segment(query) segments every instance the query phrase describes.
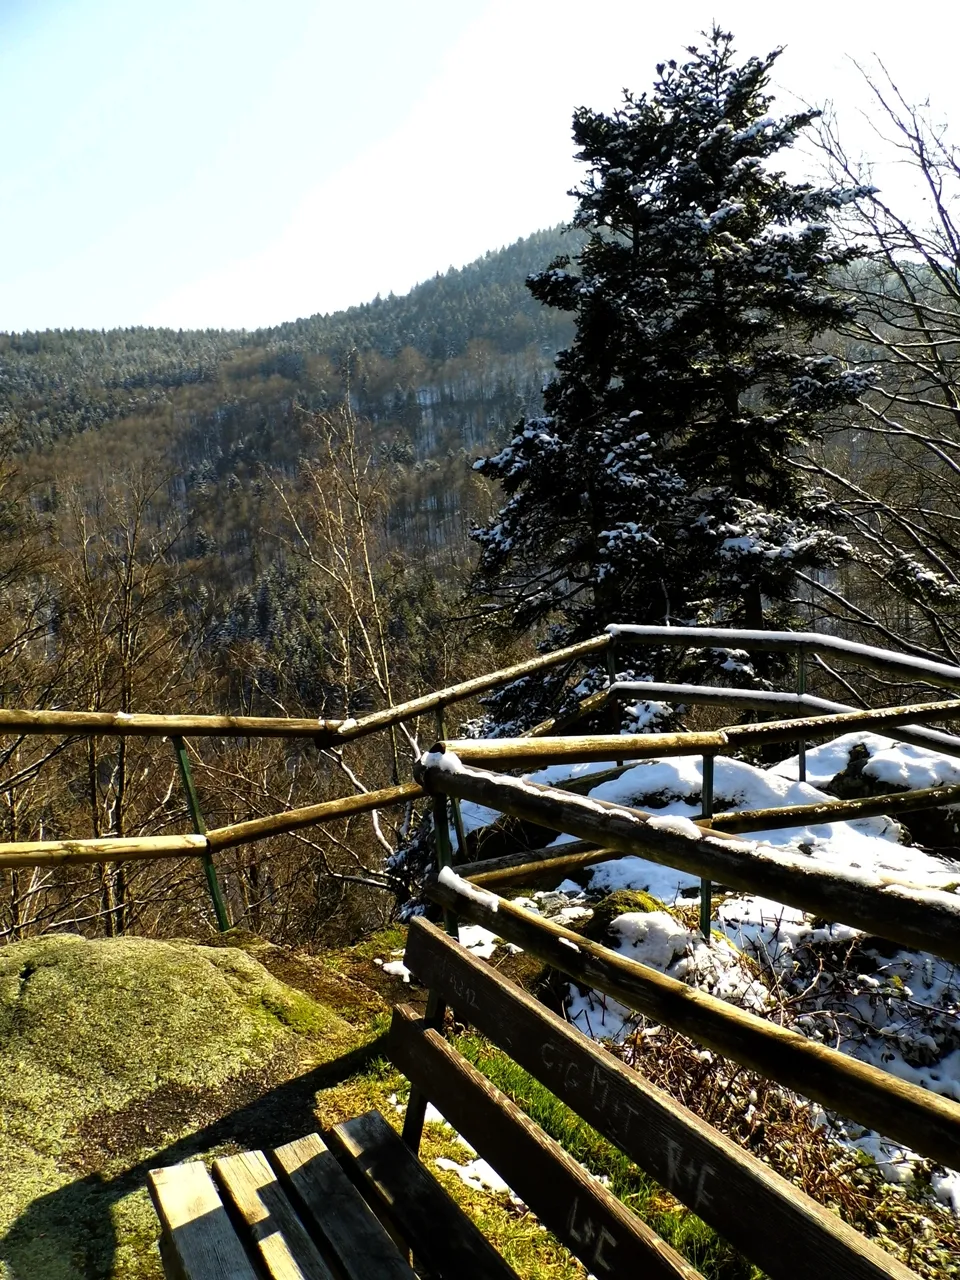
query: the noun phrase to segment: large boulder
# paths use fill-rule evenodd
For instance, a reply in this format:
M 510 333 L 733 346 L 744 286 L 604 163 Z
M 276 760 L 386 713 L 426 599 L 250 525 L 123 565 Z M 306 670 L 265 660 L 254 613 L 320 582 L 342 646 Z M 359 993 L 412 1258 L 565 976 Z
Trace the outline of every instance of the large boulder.
M 238 948 L 132 938 L 95 941 L 64 934 L 0 947 L 0 1272 L 4 1279 L 78 1280 L 82 1277 L 161 1276 L 156 1247 L 157 1229 L 145 1193 L 124 1185 L 122 1175 L 196 1126 L 197 1116 L 214 1117 L 230 1107 L 232 1083 L 253 1078 L 261 1090 L 290 1077 L 302 1063 L 333 1057 L 356 1044 L 357 1032 L 327 1007 L 273 977 L 259 961 Z M 144 1168 L 134 1180 L 142 1189 Z

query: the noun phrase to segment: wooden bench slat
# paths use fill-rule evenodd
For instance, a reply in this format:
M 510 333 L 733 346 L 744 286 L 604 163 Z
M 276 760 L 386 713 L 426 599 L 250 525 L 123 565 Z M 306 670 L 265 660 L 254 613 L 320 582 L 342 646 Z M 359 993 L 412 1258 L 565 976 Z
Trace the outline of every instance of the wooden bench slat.
M 655 1280 L 702 1280 L 700 1273 L 580 1165 L 518 1107 L 450 1046 L 436 1030 L 424 1029 L 414 1010 L 401 1006 L 395 1009 L 390 1036 L 390 1055 L 410 1080 L 424 1090 L 452 1125 L 479 1151 L 546 1225 L 593 1274 L 616 1280 L 635 1280 L 638 1273 Z
M 375 1109 L 337 1126 L 331 1131 L 330 1139 L 344 1155 L 353 1159 L 378 1205 L 412 1247 L 415 1260 L 444 1280 L 519 1280 L 513 1270 Z
M 310 1218 L 328 1242 L 348 1280 L 413 1280 L 414 1273 L 391 1238 L 330 1151 L 317 1134 L 312 1134 L 274 1150 L 270 1158 L 283 1183 L 292 1193 L 305 1218 Z
M 215 1160 L 213 1168 L 215 1178 L 251 1237 L 255 1251 L 269 1280 L 334 1280 L 333 1275 L 293 1209 L 262 1152 L 253 1151 Z
M 256 1274 L 235 1232 L 209 1172 L 200 1160 L 153 1170 L 148 1175 L 149 1190 L 162 1227 L 161 1249 L 166 1274 L 182 1280 L 257 1280 Z
M 463 1017 L 489 1038 L 775 1280 L 791 1280 L 799 1274 L 841 1275 L 852 1280 L 916 1280 L 915 1274 L 746 1151 L 613 1056 L 427 922 L 419 918 L 411 923 L 404 963 L 423 982 L 441 993 Z

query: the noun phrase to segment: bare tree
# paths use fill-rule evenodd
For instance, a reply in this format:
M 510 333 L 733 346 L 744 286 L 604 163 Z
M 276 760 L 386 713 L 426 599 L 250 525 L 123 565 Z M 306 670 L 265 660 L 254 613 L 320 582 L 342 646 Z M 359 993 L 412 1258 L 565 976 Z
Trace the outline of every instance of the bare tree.
M 819 474 L 833 496 L 859 549 L 856 561 L 843 575 L 807 582 L 816 610 L 833 621 L 916 654 L 933 654 L 960 662 L 960 235 L 960 152 L 928 104 L 912 106 L 882 63 L 873 72 L 860 68 L 872 99 L 871 121 L 880 140 L 911 173 L 915 208 L 901 209 L 881 191 L 848 212 L 846 231 L 869 251 L 846 281 L 857 306 L 857 318 L 843 337 L 846 354 L 875 369 L 874 385 L 817 455 L 796 463 Z M 835 120 L 824 122 L 819 141 L 835 180 L 869 182 L 870 168 L 847 152 Z

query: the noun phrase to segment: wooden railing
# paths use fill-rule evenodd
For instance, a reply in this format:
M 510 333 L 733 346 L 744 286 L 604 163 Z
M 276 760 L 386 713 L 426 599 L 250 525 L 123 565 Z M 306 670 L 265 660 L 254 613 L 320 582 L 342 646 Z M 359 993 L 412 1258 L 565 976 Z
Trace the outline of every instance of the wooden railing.
M 315 825 L 416 800 L 425 794 L 419 781 L 327 801 L 208 830 L 200 809 L 184 739 L 201 737 L 302 739 L 324 748 L 338 748 L 430 713 L 436 715 L 437 748 L 464 763 L 513 768 L 591 760 L 622 761 L 677 754 L 703 755 L 703 827 L 718 831 L 745 831 L 933 807 L 957 801 L 957 788 L 927 788 L 888 797 L 735 813 L 713 814 L 713 759 L 719 751 L 796 740 L 800 749 L 800 777 L 804 776 L 804 743 L 857 728 L 882 729 L 894 738 L 960 757 L 960 737 L 927 727 L 926 720 L 953 720 L 960 712 L 960 698 L 865 711 L 803 693 L 802 663 L 806 654 L 837 655 L 902 680 L 960 691 L 960 668 L 815 634 L 614 626 L 599 636 L 352 720 L 237 716 L 132 714 L 60 710 L 42 711 L 0 709 L 0 735 L 169 737 L 174 749 L 194 828 L 194 834 L 0 843 L 0 869 L 188 857 L 202 859 L 219 928 L 230 927 L 213 859 L 216 853 Z M 522 739 L 444 739 L 444 709 L 533 674 L 567 664 L 595 661 L 602 654 L 610 674 L 605 688 L 581 700 L 569 714 L 540 722 Z M 628 645 L 684 648 L 733 646 L 750 651 L 779 650 L 796 654 L 801 671 L 797 693 L 730 689 L 658 682 L 617 682 L 615 652 Z M 735 725 L 705 733 L 558 736 L 558 730 L 629 697 L 757 710 L 800 712 L 789 719 Z M 703 860 L 702 927 L 708 927 L 709 876 L 732 873 L 715 859 Z M 624 852 L 613 844 L 606 853 L 593 847 L 564 855 L 569 866 L 586 865 Z M 508 865 L 490 866 L 480 873 L 504 883 L 536 858 L 527 853 Z M 456 789 L 449 791 L 461 862 L 467 858 Z M 510 812 L 506 791 L 492 802 Z M 511 781 L 498 774 L 502 787 Z

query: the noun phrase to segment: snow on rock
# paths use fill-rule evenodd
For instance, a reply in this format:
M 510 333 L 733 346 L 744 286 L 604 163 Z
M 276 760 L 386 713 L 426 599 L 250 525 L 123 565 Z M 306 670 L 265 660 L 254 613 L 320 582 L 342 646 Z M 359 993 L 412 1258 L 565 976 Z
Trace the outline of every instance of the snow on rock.
M 481 959 L 490 959 L 501 942 L 493 932 L 478 925 L 468 924 L 460 924 L 459 929 L 459 944 Z
M 960 1172 L 948 1170 L 945 1174 L 933 1173 L 931 1180 L 931 1185 L 935 1196 L 942 1203 L 951 1207 L 954 1213 L 960 1216 Z
M 655 911 L 648 913 L 639 912 L 623 914 L 613 920 L 610 927 L 612 932 L 620 938 L 615 948 L 637 961 L 665 971 L 686 951 L 690 940 L 690 932 L 678 921 L 666 912 Z
M 789 1024 L 808 1036 L 938 1094 L 960 1102 L 960 969 L 934 956 L 887 945 L 875 946 L 858 931 L 843 924 L 817 922 L 801 911 L 753 894 L 728 896 L 717 912 L 718 933 L 708 943 L 666 912 L 630 913 L 612 921 L 616 949 L 671 976 L 760 1013 L 771 1005 L 771 989 L 790 1002 Z M 854 747 L 863 746 L 870 755 L 863 772 L 892 786 L 916 788 L 960 782 L 960 761 L 869 733 L 850 734 L 807 752 L 808 783 L 797 782 L 796 759 L 765 770 L 722 756 L 715 761 L 715 811 L 776 807 L 834 799 L 818 789 L 847 767 Z M 915 892 L 956 891 L 960 878 L 959 862 L 899 841 L 902 829 L 884 816 L 848 822 L 820 823 L 748 834 L 771 855 L 817 859 L 838 873 L 881 883 L 915 885 Z M 645 760 L 590 792 L 592 798 L 652 811 L 659 826 L 666 819 L 695 819 L 701 812 L 702 769 L 698 756 Z M 909 1149 L 831 1117 L 837 1139 L 873 1158 L 887 1181 L 908 1186 L 920 1170 L 939 1200 L 960 1214 L 960 1172 L 933 1168 Z M 622 888 L 645 889 L 669 905 L 689 898 L 699 879 L 638 857 L 626 857 L 589 869 L 588 894 Z M 613 999 L 572 987 L 567 1014 L 573 1023 L 593 1037 L 619 1042 L 637 1033 L 642 1020 Z M 759 966 L 762 982 L 743 957 Z
M 729 942 L 715 938 L 705 942 L 698 932 L 690 930 L 666 911 L 624 913 L 614 918 L 609 927 L 611 936 L 604 943 L 629 958 L 656 969 L 668 976 L 750 1009 L 763 1012 L 770 1004 L 770 992 L 754 976 L 737 951 Z M 606 1038 L 619 1043 L 633 1033 L 638 1023 L 637 1016 L 611 998 L 572 989 L 567 1011 L 571 1022 L 595 1038 Z
M 816 823 L 783 829 L 751 832 L 744 838 L 762 845 L 769 854 L 798 855 L 828 864 L 838 873 L 878 883 L 951 890 L 960 882 L 960 862 L 932 855 L 916 847 L 899 843 L 900 825 L 882 816 L 846 822 Z M 616 779 L 600 784 L 590 793 L 592 798 L 654 811 L 654 823 L 662 826 L 667 818 L 697 818 L 701 811 L 702 765 L 700 757 L 673 757 L 642 761 Z M 835 799 L 808 783 L 797 782 L 783 775 L 783 764 L 765 771 L 738 760 L 718 755 L 715 762 L 714 809 L 748 810 L 828 802 Z M 671 904 L 699 884 L 697 877 L 639 858 L 626 858 L 592 868 L 590 889 L 642 888 Z M 908 748 L 943 762 L 944 768 L 953 768 L 954 762 L 918 748 Z
M 848 734 L 806 751 L 807 780 L 819 786 L 827 785 L 848 767 L 854 748 L 863 747 L 870 758 L 863 767 L 864 774 L 880 782 L 903 789 L 919 789 L 960 783 L 960 760 L 925 748 L 899 742 L 877 734 L 863 731 Z M 788 778 L 798 777 L 798 757 L 792 757 L 775 766 L 770 772 Z
M 391 976 L 402 978 L 405 983 L 409 984 L 412 975 L 402 961 L 397 960 L 386 962 L 381 958 L 374 958 L 373 963 L 381 967 L 382 971 Z

